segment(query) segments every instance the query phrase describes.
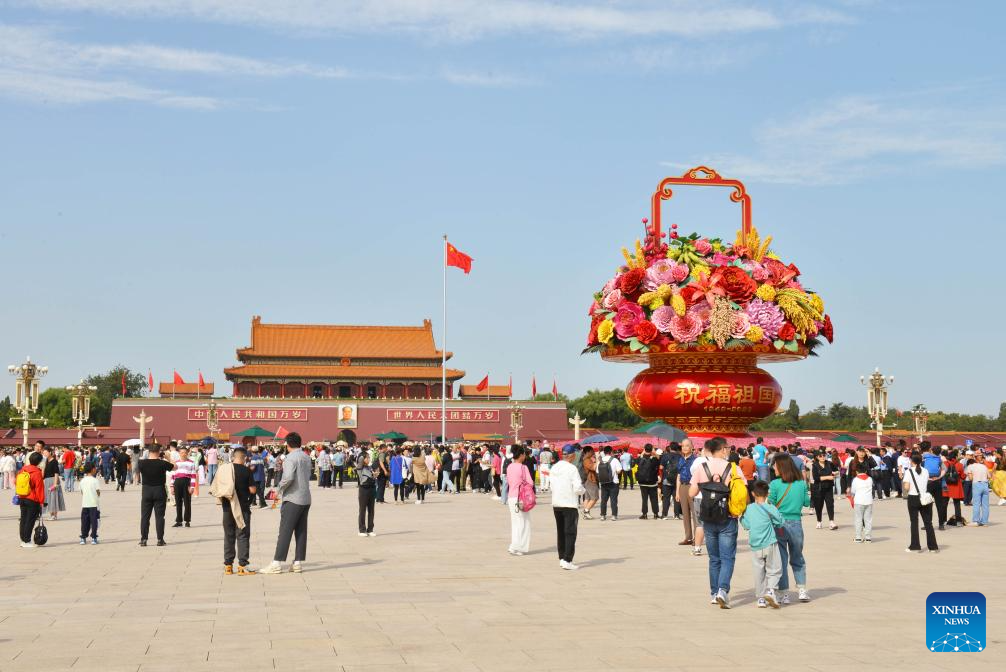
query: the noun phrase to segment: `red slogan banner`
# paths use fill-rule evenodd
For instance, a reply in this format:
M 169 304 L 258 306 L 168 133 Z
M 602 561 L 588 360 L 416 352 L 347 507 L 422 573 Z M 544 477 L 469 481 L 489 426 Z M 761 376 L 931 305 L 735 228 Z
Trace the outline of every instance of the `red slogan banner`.
M 386 414 L 386 420 L 398 422 L 417 422 L 421 421 L 436 422 L 441 422 L 441 409 L 387 409 Z M 486 410 L 447 410 L 446 417 L 448 422 L 500 422 L 500 410 Z
M 308 418 L 308 410 L 303 408 L 297 409 L 274 409 L 221 408 L 217 408 L 217 416 L 220 421 L 272 420 L 290 422 L 306 422 Z M 208 410 L 204 408 L 187 408 L 187 416 L 189 421 L 206 421 Z

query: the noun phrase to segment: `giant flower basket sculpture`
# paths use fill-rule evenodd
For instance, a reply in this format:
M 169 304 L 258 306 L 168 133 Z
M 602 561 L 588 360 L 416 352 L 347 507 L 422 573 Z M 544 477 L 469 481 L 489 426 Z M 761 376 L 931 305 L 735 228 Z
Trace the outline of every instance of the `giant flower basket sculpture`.
M 599 352 L 604 360 L 649 363 L 626 388 L 626 402 L 638 416 L 648 420 L 660 419 L 694 434 L 745 435 L 748 425 L 774 414 L 782 400 L 780 384 L 757 363 L 805 359 L 825 340 L 833 341 L 833 328 L 820 295 L 804 287 L 798 267 L 785 263 L 770 249 L 771 237 L 761 238 L 751 222 L 751 201 L 741 181 L 725 179 L 709 167 L 696 167 L 680 177 L 665 178 L 654 193 L 644 242 L 636 241 L 634 251 L 623 248 L 624 266 L 596 293 L 589 311 L 591 323 L 586 352 Z M 731 188 L 730 198 L 742 208 L 742 225 L 733 242 L 692 234 L 682 235 L 672 223 L 669 234 L 661 228 L 661 203 L 671 198 L 676 185 L 715 186 Z

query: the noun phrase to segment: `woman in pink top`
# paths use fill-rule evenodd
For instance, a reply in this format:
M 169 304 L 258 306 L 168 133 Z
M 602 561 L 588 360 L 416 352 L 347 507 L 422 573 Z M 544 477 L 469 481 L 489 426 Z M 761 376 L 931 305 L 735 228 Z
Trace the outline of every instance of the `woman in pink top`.
M 492 479 L 495 492 L 493 499 L 499 500 L 501 495 L 502 475 L 502 459 L 498 449 L 493 451 L 491 464 L 492 466 Z
M 511 521 L 511 541 L 508 551 L 511 555 L 520 556 L 526 554 L 529 550 L 531 529 L 530 524 L 530 513 L 521 510 L 519 503 L 519 494 L 522 484 L 534 485 L 529 472 L 524 463 L 527 456 L 523 448 L 515 445 L 512 449 L 512 462 L 507 466 L 506 475 L 509 495 L 507 505 L 510 511 Z

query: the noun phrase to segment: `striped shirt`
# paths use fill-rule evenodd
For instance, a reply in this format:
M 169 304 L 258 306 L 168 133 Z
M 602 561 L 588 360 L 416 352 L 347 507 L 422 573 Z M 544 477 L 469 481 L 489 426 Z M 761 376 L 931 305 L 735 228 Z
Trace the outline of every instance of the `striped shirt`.
M 181 460 L 175 463 L 175 470 L 172 474 L 172 481 L 183 478 L 195 481 L 197 475 L 195 462 L 189 460 Z

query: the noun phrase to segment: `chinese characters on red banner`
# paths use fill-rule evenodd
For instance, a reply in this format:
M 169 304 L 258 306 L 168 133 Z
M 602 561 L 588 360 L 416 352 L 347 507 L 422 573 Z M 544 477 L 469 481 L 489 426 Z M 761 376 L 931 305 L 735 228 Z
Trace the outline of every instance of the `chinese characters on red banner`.
M 693 383 L 679 383 L 673 397 L 681 404 L 693 404 L 702 405 L 708 410 L 725 410 L 729 408 L 733 409 L 746 404 L 755 404 L 776 405 L 776 390 L 770 385 L 739 385 L 731 383 L 704 385 Z
M 441 422 L 441 409 L 386 409 L 386 421 L 405 422 Z M 500 421 L 500 410 L 447 410 L 447 422 L 486 422 L 491 423 Z
M 241 408 L 217 408 L 218 421 L 273 421 L 296 422 L 306 422 L 308 418 L 308 410 L 303 408 L 297 409 L 281 409 L 257 408 L 253 409 Z M 189 421 L 206 421 L 208 410 L 204 408 L 187 408 L 187 417 Z

